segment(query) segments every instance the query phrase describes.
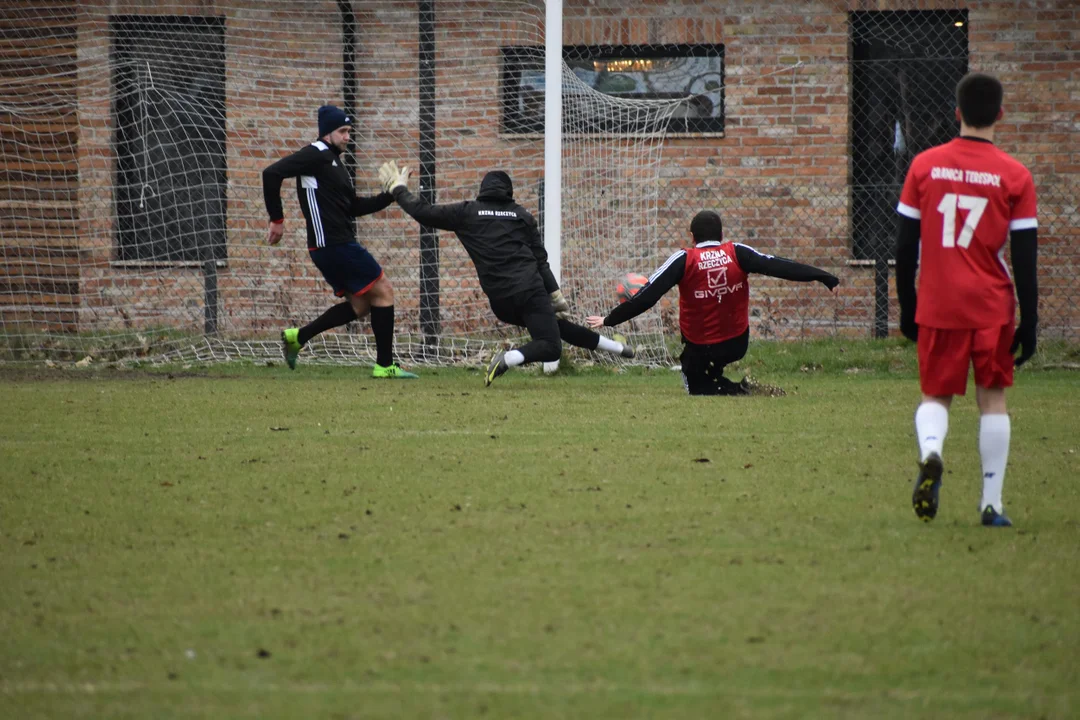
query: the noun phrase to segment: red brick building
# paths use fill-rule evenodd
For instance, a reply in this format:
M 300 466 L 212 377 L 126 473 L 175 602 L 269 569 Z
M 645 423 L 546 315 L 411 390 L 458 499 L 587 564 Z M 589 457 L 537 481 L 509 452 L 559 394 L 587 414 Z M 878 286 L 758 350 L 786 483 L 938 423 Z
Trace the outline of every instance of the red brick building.
M 0 202 L 0 330 L 18 346 L 105 333 L 130 352 L 148 347 L 147 332 L 197 337 L 211 321 L 217 334 L 235 341 L 273 339 L 276 327 L 308 317 L 332 300 L 305 255 L 294 191 L 286 190 L 287 248 L 266 248 L 261 168 L 314 138 L 317 106 L 354 102 L 358 191 L 375 193 L 374 167 L 388 157 L 418 164 L 425 136 L 434 143 L 434 182 L 441 202 L 469 197 L 485 169 L 510 169 L 526 206 L 539 206 L 543 173 L 543 136 L 507 128 L 507 100 L 522 77 L 507 71 L 507 49 L 543 45 L 543 2 L 434 2 L 425 16 L 423 3 L 353 0 L 351 25 L 330 0 L 61 1 L 9 0 L 0 13 L 9 48 L 0 61 Z M 564 281 L 582 314 L 606 309 L 611 268 L 648 272 L 685 241 L 690 216 L 703 207 L 721 211 L 729 238 L 827 268 L 844 280 L 836 293 L 767 282 L 753 284 L 757 336 L 871 335 L 875 322 L 875 280 L 891 240 L 888 178 L 879 171 L 887 153 L 914 155 L 933 135 L 957 73 L 967 69 L 994 72 L 1006 85 L 1006 113 L 997 142 L 1033 170 L 1039 198 L 1043 336 L 1080 339 L 1079 162 L 1076 119 L 1080 113 L 1080 9 L 1068 1 L 821 2 L 792 4 L 763 0 L 728 3 L 568 0 L 564 5 L 563 42 L 580 52 L 685 54 L 705 45 L 722 56 L 722 106 L 711 110 L 720 123 L 669 134 L 654 164 L 642 163 L 656 185 L 649 235 L 624 258 L 605 257 L 604 240 L 575 245 L 575 231 L 590 221 L 588 210 L 564 220 Z M 417 226 L 393 209 L 358 222 L 362 240 L 384 264 L 398 288 L 399 328 L 404 337 L 420 335 L 420 241 Z M 494 332 L 467 260 L 452 236 L 442 234 L 438 256 L 441 331 L 457 337 Z M 617 165 L 635 152 L 648 155 L 651 142 L 616 132 L 566 143 L 570 162 Z M 434 121 L 423 113 L 419 70 L 424 49 L 433 51 Z M 590 180 L 580 167 L 568 167 L 566 191 L 582 195 L 611 180 Z M 171 23 L 162 37 L 139 33 L 156 22 Z M 172 43 L 177 33 L 189 39 L 186 48 Z M 670 306 L 662 320 L 673 328 Z

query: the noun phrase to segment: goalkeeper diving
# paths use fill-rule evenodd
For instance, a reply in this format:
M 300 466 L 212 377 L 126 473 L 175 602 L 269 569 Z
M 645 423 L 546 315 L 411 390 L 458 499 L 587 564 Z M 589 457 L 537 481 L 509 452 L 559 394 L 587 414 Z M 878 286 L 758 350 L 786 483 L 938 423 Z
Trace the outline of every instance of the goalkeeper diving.
M 408 191 L 410 170 L 390 161 L 379 167 L 379 178 L 382 186 L 405 212 L 422 225 L 455 232 L 474 264 L 481 287 L 488 299 L 492 312 L 500 321 L 527 329 L 531 337 L 530 342 L 510 350 L 496 352 L 485 372 L 485 386 L 514 366 L 540 362 L 553 362 L 561 357 L 561 341 L 590 350 L 601 350 L 626 358 L 633 358 L 635 350 L 568 320 L 570 308 L 550 268 L 547 254 L 534 217 L 513 199 L 513 186 L 510 176 L 502 171 L 490 171 L 483 177 L 476 200 L 445 204 L 432 204 Z

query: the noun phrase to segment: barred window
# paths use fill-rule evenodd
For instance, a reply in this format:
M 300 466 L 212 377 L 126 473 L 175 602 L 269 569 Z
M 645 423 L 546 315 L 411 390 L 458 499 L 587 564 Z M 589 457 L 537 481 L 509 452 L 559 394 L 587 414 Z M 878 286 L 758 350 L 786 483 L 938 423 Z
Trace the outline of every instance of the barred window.
M 668 122 L 667 133 L 724 133 L 724 46 L 720 44 L 669 44 L 665 45 L 569 46 L 563 47 L 563 58 L 580 83 L 564 84 L 564 133 L 631 134 L 644 131 L 643 122 L 625 115 L 607 116 L 584 109 L 590 93 L 596 92 L 625 100 L 654 100 L 686 98 Z M 502 47 L 502 131 L 508 134 L 538 134 L 544 130 L 544 48 L 535 46 Z
M 110 18 L 112 80 L 116 174 L 117 259 L 168 262 L 222 260 L 226 255 L 225 62 L 223 17 L 115 15 Z
M 851 37 L 851 121 L 850 125 L 853 255 L 858 259 L 892 259 L 894 250 L 897 202 L 908 167 L 917 153 L 955 138 L 960 128 L 955 118 L 955 87 L 968 68 L 968 26 L 966 10 L 934 10 L 926 11 L 859 11 L 848 14 Z

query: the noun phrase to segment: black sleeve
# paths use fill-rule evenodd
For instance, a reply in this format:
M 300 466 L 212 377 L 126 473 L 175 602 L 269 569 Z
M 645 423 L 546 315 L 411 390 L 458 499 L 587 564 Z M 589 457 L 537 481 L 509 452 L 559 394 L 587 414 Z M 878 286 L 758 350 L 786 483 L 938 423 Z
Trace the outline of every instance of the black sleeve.
M 394 188 L 392 197 L 404 211 L 422 225 L 444 230 L 455 231 L 459 229 L 461 224 L 461 216 L 465 203 L 458 203 L 434 205 L 410 192 L 407 188 L 399 187 Z
M 525 214 L 527 237 L 527 242 L 537 262 L 537 267 L 548 293 L 551 293 L 559 289 L 559 285 L 550 268 L 547 252 L 535 220 L 526 210 L 518 209 Z
M 651 277 L 649 282 L 635 295 L 628 301 L 617 306 L 611 310 L 604 320 L 604 326 L 614 326 L 630 320 L 645 312 L 656 304 L 664 294 L 679 283 L 684 275 L 685 265 L 685 251 L 679 251 L 670 257 L 666 263 Z
M 901 318 L 908 318 L 913 324 L 916 311 L 917 303 L 915 279 L 918 264 L 921 221 L 900 214 L 898 223 L 895 253 L 895 269 L 897 296 L 900 307 Z
M 748 246 L 734 243 L 737 262 L 745 273 L 754 273 L 787 280 L 804 282 L 817 281 L 828 284 L 836 277 L 826 271 L 815 267 L 784 258 L 763 254 Z
M 306 174 L 311 174 L 318 168 L 320 151 L 310 145 L 276 162 L 265 169 L 262 174 L 263 182 L 264 202 L 271 221 L 281 221 L 284 217 L 280 193 L 284 179 Z
M 1038 320 L 1037 244 L 1037 229 L 1013 230 L 1010 235 L 1013 272 L 1019 307 L 1021 324 L 1034 325 Z
M 373 196 L 364 197 L 354 196 L 352 201 L 350 211 L 354 217 L 358 217 L 377 212 L 387 207 L 394 202 L 393 196 L 386 192 Z

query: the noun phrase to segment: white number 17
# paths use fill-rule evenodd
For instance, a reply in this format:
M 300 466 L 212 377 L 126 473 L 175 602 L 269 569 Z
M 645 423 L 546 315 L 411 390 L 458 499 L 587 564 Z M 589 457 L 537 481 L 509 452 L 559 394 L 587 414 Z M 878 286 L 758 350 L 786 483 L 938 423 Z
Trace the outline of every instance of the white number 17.
M 943 214 L 942 243 L 943 247 L 953 247 L 958 246 L 966 249 L 970 244 L 977 225 L 988 203 L 986 198 L 949 193 L 944 195 L 937 208 L 939 212 Z M 956 235 L 956 216 L 957 208 L 969 211 L 966 217 L 958 239 Z

